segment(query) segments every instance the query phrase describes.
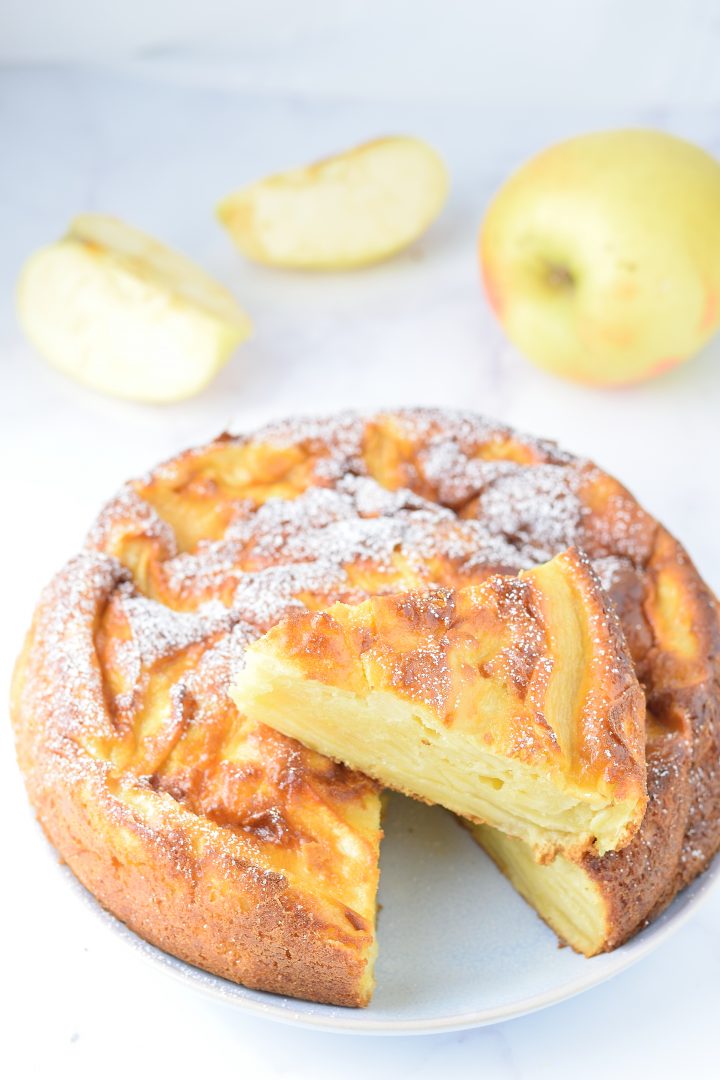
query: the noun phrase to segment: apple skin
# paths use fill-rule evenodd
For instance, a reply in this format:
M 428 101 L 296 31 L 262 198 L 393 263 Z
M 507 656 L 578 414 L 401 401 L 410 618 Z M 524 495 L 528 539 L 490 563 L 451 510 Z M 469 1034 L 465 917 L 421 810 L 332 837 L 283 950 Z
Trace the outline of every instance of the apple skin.
M 522 166 L 499 191 L 488 208 L 480 233 L 480 260 L 485 287 L 491 305 L 512 342 L 540 368 L 566 378 L 598 385 L 622 385 L 648 378 L 692 357 L 720 326 L 720 164 L 701 149 L 681 139 L 658 131 L 630 129 L 582 135 L 552 146 Z

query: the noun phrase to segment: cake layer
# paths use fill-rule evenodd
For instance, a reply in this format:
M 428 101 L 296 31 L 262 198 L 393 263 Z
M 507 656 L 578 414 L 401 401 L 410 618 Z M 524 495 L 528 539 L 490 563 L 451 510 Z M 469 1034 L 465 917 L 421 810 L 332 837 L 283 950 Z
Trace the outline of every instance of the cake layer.
M 584 556 L 572 549 L 543 565 L 514 577 L 493 576 L 479 585 L 458 589 L 441 588 L 373 598 L 357 605 L 336 604 L 324 612 L 294 612 L 249 646 L 231 692 L 240 711 L 387 785 L 523 839 L 542 862 L 561 852 L 579 854 L 593 846 L 599 854 L 624 846 L 638 827 L 645 807 L 644 702 L 619 624 Z

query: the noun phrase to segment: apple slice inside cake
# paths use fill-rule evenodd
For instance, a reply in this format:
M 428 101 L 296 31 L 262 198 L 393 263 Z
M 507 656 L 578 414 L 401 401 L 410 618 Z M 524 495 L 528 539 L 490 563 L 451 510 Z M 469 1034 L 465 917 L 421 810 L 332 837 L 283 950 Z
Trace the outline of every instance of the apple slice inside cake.
M 250 646 L 230 692 L 241 712 L 397 790 L 443 806 L 473 822 L 486 823 L 528 844 L 536 861 L 549 862 L 558 852 L 576 856 L 590 849 L 599 854 L 625 846 L 636 832 L 646 805 L 644 745 L 645 698 L 636 678 L 619 622 L 584 555 L 572 549 L 517 577 L 496 575 L 477 585 L 457 589 L 439 588 L 375 597 L 356 605 L 336 604 L 324 612 L 296 611 Z

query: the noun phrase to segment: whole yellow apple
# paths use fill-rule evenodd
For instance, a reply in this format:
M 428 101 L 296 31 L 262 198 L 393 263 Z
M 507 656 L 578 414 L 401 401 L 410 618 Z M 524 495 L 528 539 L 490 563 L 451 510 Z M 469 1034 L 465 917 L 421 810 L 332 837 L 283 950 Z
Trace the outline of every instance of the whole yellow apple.
M 480 260 L 489 301 L 512 341 L 540 368 L 568 378 L 603 385 L 625 384 L 652 376 L 693 356 L 720 325 L 720 163 L 701 149 L 681 139 L 652 130 L 621 130 L 583 135 L 550 147 L 520 168 L 497 193 L 487 212 L 480 232 Z

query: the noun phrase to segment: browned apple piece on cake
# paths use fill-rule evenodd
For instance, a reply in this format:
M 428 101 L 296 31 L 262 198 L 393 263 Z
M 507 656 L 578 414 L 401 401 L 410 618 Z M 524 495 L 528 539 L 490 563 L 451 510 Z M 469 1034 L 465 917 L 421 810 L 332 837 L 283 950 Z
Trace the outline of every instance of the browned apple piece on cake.
M 720 636 L 715 602 L 698 580 L 694 569 L 670 535 L 659 529 L 645 573 L 648 587 L 640 594 L 628 570 L 614 563 L 606 580 L 611 596 L 632 634 L 632 641 L 639 674 L 653 688 L 645 726 L 648 793 L 649 801 L 639 830 L 625 848 L 600 857 L 591 851 L 578 856 L 559 855 L 550 863 L 539 865 L 529 844 L 486 825 L 467 823 L 472 834 L 529 903 L 569 946 L 589 957 L 622 944 L 637 927 L 663 911 L 682 883 L 688 883 L 707 858 L 707 844 L 720 810 L 714 790 L 720 756 L 715 725 L 718 720 L 717 665 Z M 703 737 L 694 755 L 690 738 L 694 715 L 702 720 Z M 701 782 L 691 780 L 694 769 L 701 773 Z M 692 818 L 701 806 L 706 817 Z
M 494 576 L 474 587 L 433 589 L 373 598 L 357 605 L 337 604 L 322 612 L 295 612 L 249 646 L 231 692 L 240 711 L 385 784 L 524 840 L 542 862 L 559 852 L 580 853 L 592 847 L 600 854 L 624 846 L 635 832 L 645 810 L 644 697 L 636 679 L 619 623 L 585 557 L 573 549 L 518 577 Z

